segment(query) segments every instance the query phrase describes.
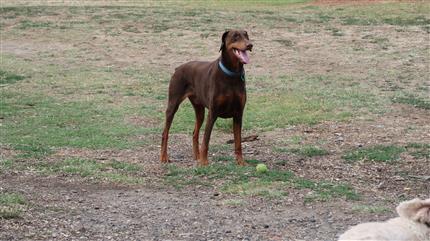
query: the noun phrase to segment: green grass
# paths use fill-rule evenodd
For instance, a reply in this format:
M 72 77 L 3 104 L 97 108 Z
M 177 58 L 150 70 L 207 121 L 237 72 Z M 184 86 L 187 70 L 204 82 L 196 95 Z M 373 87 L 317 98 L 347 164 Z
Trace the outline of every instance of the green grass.
M 222 205 L 233 207 L 237 207 L 242 206 L 246 204 L 244 200 L 238 199 L 227 199 L 222 201 Z
M 9 159 L 2 159 L 4 160 L 0 160 L 0 171 L 10 169 L 14 166 L 14 161 Z
M 427 16 L 422 15 L 420 16 L 409 18 L 396 17 L 388 18 L 384 18 L 383 21 L 384 23 L 392 25 L 405 26 L 425 26 L 430 24 L 430 17 L 429 19 L 427 14 Z
M 275 147 L 274 150 L 279 152 L 283 152 L 292 153 L 302 156 L 309 157 L 321 156 L 329 154 L 330 153 L 326 150 L 322 148 L 316 146 L 308 145 L 304 145 L 304 146 L 296 148 L 295 148 Z
M 130 147 L 133 144 L 129 142 L 128 137 L 140 132 L 141 134 L 143 129 L 124 123 L 123 116 L 123 110 L 113 108 L 109 108 L 105 105 L 100 105 L 94 102 L 80 101 L 64 103 L 42 97 L 25 97 L 21 98 L 19 94 L 12 97 L 8 96 L 1 99 L 2 115 L 8 117 L 5 122 L 0 128 L 3 141 L 15 147 L 15 149 L 33 153 L 41 153 L 53 147 L 64 147 L 62 146 L 93 148 L 93 149 L 105 147 L 120 148 Z
M 374 25 L 378 23 L 378 21 L 374 19 L 358 18 L 357 17 L 345 16 L 346 17 L 342 17 L 341 20 L 344 25 Z
M 5 71 L 0 69 L 0 85 L 7 84 L 12 84 L 21 80 L 25 79 L 25 77 L 21 75 L 19 75 Z
M 67 50 L 61 54 L 69 60 L 72 68 L 63 69 L 62 64 L 45 64 L 46 59 L 41 58 L 39 62 L 30 64 L 18 58 L 4 56 L 4 65 L 11 69 L 11 73 L 24 70 L 25 76 L 29 75 L 27 88 L 20 93 L 4 89 L 1 94 L 6 97 L 0 101 L 0 114 L 5 123 L 0 130 L 5 133 L 1 142 L 14 146 L 24 146 L 41 147 L 48 149 L 67 146 L 81 148 L 128 148 L 142 144 L 137 142 L 135 136 L 161 132 L 167 91 L 168 73 L 158 74 L 158 70 L 138 68 L 131 66 L 121 70 L 109 68 L 100 68 L 91 60 L 84 68 L 78 61 L 88 53 L 85 49 Z M 260 76 L 249 76 L 249 95 L 244 118 L 244 130 L 266 131 L 298 124 L 312 125 L 329 120 L 345 120 L 361 114 L 364 109 L 384 108 L 376 94 L 358 86 L 348 86 L 350 81 L 336 75 L 299 75 L 274 77 Z M 110 22 L 104 22 L 102 27 L 99 22 L 114 19 L 119 22 L 133 20 L 147 23 L 152 31 L 162 32 L 175 28 L 183 28 L 196 20 L 192 18 L 211 18 L 219 10 L 191 9 L 184 12 L 162 7 L 135 10 L 129 7 L 116 7 L 104 8 L 94 7 L 82 8 L 78 7 L 64 8 L 60 7 L 36 8 L 17 7 L 1 9 L 8 16 L 29 16 L 36 19 L 24 20 L 19 23 L 26 28 L 35 28 L 56 27 L 46 22 L 37 21 L 36 16 L 54 16 L 65 11 L 73 15 L 91 16 L 91 21 L 76 34 L 71 30 L 71 41 L 81 41 L 78 36 L 92 32 L 94 27 L 99 27 L 103 30 L 117 32 L 125 31 L 135 33 L 143 30 L 133 28 L 126 22 L 118 28 Z M 194 126 L 194 112 L 187 99 L 176 114 L 171 132 L 191 133 Z M 160 124 L 149 127 L 130 125 L 124 122 L 124 117 L 131 113 L 142 115 Z M 216 124 L 216 128 L 231 132 L 231 120 L 219 119 Z M 300 17 L 300 13 L 276 13 L 287 22 Z M 332 21 L 332 17 L 323 13 L 316 13 L 315 17 L 321 21 Z M 264 3 L 270 5 L 283 5 L 298 1 L 275 1 Z M 276 12 L 265 10 L 249 10 L 257 14 L 272 15 Z M 130 48 L 143 46 L 138 42 L 134 43 L 132 37 L 128 43 Z M 294 44 L 287 39 L 278 39 L 279 44 L 288 45 Z M 220 31 L 217 22 L 209 22 L 214 31 Z M 170 18 L 172 12 L 177 12 L 178 19 L 174 21 Z M 238 12 L 240 18 L 247 18 L 250 13 Z M 137 101 L 130 103 L 126 97 L 136 97 Z M 78 24 L 78 19 L 74 19 L 70 22 Z M 52 39 L 60 37 L 53 33 Z M 30 88 L 33 84 L 40 88 Z
M 32 145 L 15 145 L 17 146 L 13 146 L 12 145 L 13 149 L 20 151 L 21 153 L 14 157 L 17 158 L 22 158 L 26 159 L 29 158 L 33 158 L 40 159 L 52 153 L 52 150 L 48 148 L 42 146 Z
M 292 152 L 296 154 L 297 154 L 308 157 L 320 156 L 327 155 L 328 153 L 328 151 L 319 147 L 308 145 L 301 148 L 294 148 L 290 150 Z
M 21 217 L 20 216 L 27 202 L 26 201 L 22 195 L 15 193 L 0 193 L 0 219 L 4 218 L 5 219 L 9 219 Z
M 375 4 L 359 6 L 345 6 L 340 10 L 332 9 L 328 9 L 332 14 L 332 15 L 342 19 L 344 24 L 357 25 L 369 25 L 386 24 L 404 26 L 419 26 L 429 24 L 429 19 L 427 13 L 430 8 L 428 4 L 422 3 L 415 3 L 411 4 L 405 3 L 391 3 Z
M 17 39 L 31 39 L 29 43 L 38 42 L 37 47 L 22 47 L 22 55 L 8 50 L 1 54 L 2 60 L 0 99 L 0 142 L 18 151 L 17 159 L 38 159 L 40 163 L 55 150 L 67 147 L 97 149 L 131 149 L 139 145 L 152 148 L 152 143 L 139 141 L 151 134 L 160 134 L 163 125 L 169 77 L 174 68 L 173 62 L 163 62 L 171 57 L 179 59 L 191 55 L 201 58 L 215 55 L 216 49 L 208 49 L 208 42 L 216 44 L 223 30 L 234 27 L 232 23 L 256 23 L 251 32 L 251 38 L 259 39 L 252 31 L 266 30 L 277 35 L 269 37 L 276 48 L 287 48 L 293 54 L 297 51 L 314 51 L 312 45 L 303 45 L 297 36 L 327 32 L 339 55 L 326 57 L 336 63 L 347 63 L 350 58 L 347 44 L 339 42 L 341 34 L 353 31 L 368 32 L 352 25 L 369 25 L 370 34 L 372 25 L 392 25 L 404 31 L 413 31 L 428 26 L 428 5 L 421 3 L 373 4 L 369 6 L 300 6 L 291 4 L 306 2 L 305 0 L 249 2 L 245 11 L 242 1 L 226 1 L 222 0 L 203 5 L 184 0 L 173 8 L 164 2 L 140 2 L 137 7 L 5 7 L 0 9 L 5 40 L 11 42 Z M 247 77 L 248 100 L 244 116 L 244 130 L 258 133 L 296 125 L 312 125 L 327 121 L 342 121 L 377 113 L 383 113 L 391 103 L 389 98 L 367 79 L 383 80 L 387 73 L 376 69 L 372 77 L 350 68 L 312 72 L 297 68 L 285 70 L 279 66 L 279 72 L 258 71 Z M 347 193 L 349 189 L 338 185 L 332 186 L 292 177 L 288 180 L 274 181 L 261 176 L 242 174 L 253 182 L 226 178 L 226 190 L 249 192 L 253 195 L 280 196 L 288 194 L 283 192 L 290 185 L 300 188 L 309 188 L 319 198 L 324 198 L 325 193 Z M 88 160 L 68 160 L 54 164 L 52 172 L 104 179 L 107 174 L 137 173 L 121 169 L 121 163 L 108 165 Z M 393 53 L 377 53 L 371 58 L 380 63 L 386 60 L 403 59 L 408 53 L 418 61 L 422 50 L 407 51 L 394 49 L 398 40 L 372 37 L 367 41 L 357 39 L 359 43 L 393 47 Z M 173 133 L 192 133 L 194 126 L 194 111 L 186 99 L 176 115 L 171 129 Z M 208 170 L 195 173 L 177 170 L 179 176 L 187 177 L 182 181 L 202 185 L 213 185 L 214 180 L 222 180 L 223 176 L 207 179 L 215 174 Z M 163 53 L 155 58 L 123 59 L 122 50 L 130 50 L 137 55 L 150 51 L 145 43 L 154 43 L 162 45 Z M 325 150 L 310 146 L 285 149 L 309 157 L 327 154 Z M 429 109 L 426 98 L 415 97 L 407 99 L 395 99 L 421 108 Z M 231 120 L 218 119 L 215 129 L 231 132 Z M 427 155 L 427 148 L 406 148 L 420 158 Z M 224 167 L 217 171 L 234 176 L 241 170 Z M 65 46 L 52 51 L 42 43 L 55 42 Z M 270 56 L 268 49 L 256 46 L 257 53 Z M 234 157 L 220 156 L 216 160 L 234 162 Z M 143 121 L 136 123 L 128 122 L 129 117 L 139 117 Z M 219 151 L 232 151 L 231 146 L 219 145 Z M 181 43 L 192 43 L 194 52 L 189 52 L 189 46 L 180 46 Z M 302 66 L 299 59 L 293 61 L 292 66 Z M 364 51 L 356 54 L 368 54 L 366 46 L 359 46 Z M 38 170 L 50 170 L 45 165 Z M 362 158 L 370 158 L 367 151 Z M 15 166 L 4 162 L 1 166 Z M 103 41 L 107 35 L 110 41 Z M 261 63 L 264 69 L 268 63 Z
M 380 145 L 376 146 L 357 149 L 343 155 L 343 158 L 348 161 L 358 161 L 363 160 L 368 161 L 385 162 L 389 163 L 395 161 L 399 159 L 401 153 L 405 152 L 405 148 L 392 145 L 387 146 L 385 145 Z
M 430 110 L 430 101 L 416 96 L 411 95 L 407 95 L 405 96 L 401 96 L 395 97 L 391 100 L 395 103 L 398 103 L 405 104 L 413 106 L 417 108 L 425 109 L 426 110 Z
M 356 205 L 352 207 L 352 211 L 354 212 L 365 213 L 378 214 L 390 212 L 391 210 L 390 208 L 383 206 L 364 205 L 363 205 Z
M 416 158 L 421 158 L 430 159 L 430 144 L 428 143 L 410 143 L 405 146 L 405 147 L 410 155 L 414 156 Z
M 19 28 L 24 30 L 34 28 L 52 28 L 56 27 L 56 24 L 52 22 L 36 22 L 28 20 L 22 20 L 20 23 Z
M 63 174 L 76 175 L 89 180 L 102 181 L 125 184 L 138 184 L 143 183 L 144 180 L 140 174 L 144 171 L 140 165 L 127 163 L 114 160 L 103 162 L 99 162 L 94 160 L 78 159 L 66 159 L 66 160 L 53 163 L 44 162 L 37 164 L 36 168 L 40 173 L 53 174 Z
M 292 40 L 286 39 L 275 39 L 277 40 L 273 40 L 275 41 L 282 45 L 282 46 L 287 47 L 291 47 L 295 44 L 294 43 Z
M 244 196 L 258 196 L 270 199 L 275 198 L 281 198 L 287 196 L 289 188 L 304 189 L 308 189 L 312 191 L 310 195 L 306 197 L 306 201 L 315 200 L 325 201 L 334 198 L 343 197 L 347 199 L 356 199 L 360 196 L 350 186 L 343 184 L 339 184 L 322 181 L 314 181 L 296 177 L 292 172 L 273 169 L 265 173 L 257 173 L 254 166 L 246 167 L 240 167 L 233 164 L 227 164 L 225 165 L 217 163 L 209 166 L 190 169 L 182 168 L 172 165 L 168 166 L 168 172 L 165 177 L 166 184 L 181 188 L 188 186 L 202 186 L 213 187 L 225 193 Z
M 290 125 L 304 124 L 313 125 L 328 120 L 346 120 L 352 118 L 354 114 L 358 115 L 364 112 L 374 111 L 384 106 L 384 102 L 372 92 L 352 84 L 350 79 L 337 76 L 327 76 L 318 75 L 314 76 L 281 76 L 275 79 L 266 77 L 253 77 L 249 81 L 255 85 L 248 87 L 248 99 L 244 114 L 243 128 L 246 130 L 256 130 L 263 131 L 272 130 L 276 128 L 284 128 Z M 174 132 L 185 132 L 192 133 L 194 126 L 195 119 L 194 110 L 187 99 L 180 106 L 178 111 L 174 119 L 171 130 Z M 227 132 L 232 132 L 232 120 L 218 118 L 214 128 Z

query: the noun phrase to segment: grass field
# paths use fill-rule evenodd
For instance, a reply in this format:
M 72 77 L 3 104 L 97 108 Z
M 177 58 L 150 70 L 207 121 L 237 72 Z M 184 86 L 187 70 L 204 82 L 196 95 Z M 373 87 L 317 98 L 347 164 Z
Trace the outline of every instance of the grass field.
M 425 1 L 383 1 L 355 3 L 340 1 L 275 0 L 271 1 L 141 1 L 74 1 L 67 5 L 56 1 L 2 1 L 1 15 L 0 118 L 0 221 L 30 217 L 48 219 L 67 209 L 67 203 L 57 210 L 58 202 L 64 195 L 56 194 L 68 189 L 65 185 L 73 185 L 74 194 L 84 197 L 83 207 L 91 206 L 102 194 L 94 198 L 81 191 L 88 185 L 114 190 L 119 187 L 131 193 L 137 189 L 163 199 L 160 188 L 178 194 L 199 192 L 197 200 L 201 200 L 206 192 L 221 193 L 220 206 L 245 210 L 252 205 L 262 206 L 265 201 L 278 209 L 282 203 L 301 203 L 326 208 L 336 216 L 330 231 L 308 233 L 301 227 L 283 237 L 310 239 L 317 237 L 333 238 L 345 225 L 377 215 L 389 217 L 397 202 L 415 197 L 426 197 L 430 191 L 428 183 L 430 157 L 430 127 L 428 121 L 430 105 L 430 61 L 429 57 L 430 5 Z M 259 135 L 259 140 L 244 144 L 245 157 L 251 166 L 243 168 L 234 166 L 233 147 L 225 141 L 232 139 L 231 120 L 218 120 L 211 141 L 210 150 L 212 166 L 196 169 L 191 153 L 191 134 L 194 127 L 194 112 L 188 101 L 184 101 L 174 119 L 169 151 L 174 163 L 164 167 L 157 162 L 170 76 L 178 65 L 191 60 L 213 60 L 217 59 L 221 34 L 230 27 L 247 29 L 254 46 L 250 64 L 246 66 L 248 100 L 244 116 L 244 135 Z M 1 230 L 0 239 L 27 239 L 52 237 L 52 233 L 43 231 L 28 237 L 28 228 L 17 228 L 10 221 Z M 258 162 L 269 165 L 269 174 L 256 174 L 253 168 Z M 95 228 L 86 237 L 91 239 L 104 232 Z M 43 194 L 51 197 L 46 205 L 41 203 Z M 346 214 L 336 212 L 339 208 L 352 209 Z M 162 239 L 177 237 L 173 235 L 159 234 Z M 47 182 L 55 185 L 45 190 L 43 184 Z M 127 213 L 127 204 L 117 204 Z M 355 218 L 344 220 L 347 214 L 354 214 Z M 68 229 L 66 234 L 79 236 Z M 270 233 L 281 233 L 275 227 Z M 28 223 L 22 227 L 38 227 Z M 77 206 L 78 213 L 85 210 Z

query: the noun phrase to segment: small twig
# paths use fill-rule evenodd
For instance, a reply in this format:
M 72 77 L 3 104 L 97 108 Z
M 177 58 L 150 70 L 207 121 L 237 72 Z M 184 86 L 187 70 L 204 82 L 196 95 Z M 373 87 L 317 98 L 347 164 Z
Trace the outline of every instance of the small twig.
M 409 177 L 422 180 L 426 181 L 430 181 L 430 176 L 423 176 L 409 175 Z
M 254 141 L 259 140 L 258 137 L 258 135 L 252 135 L 242 138 L 242 141 L 240 142 L 250 142 Z M 235 142 L 234 141 L 233 138 L 232 140 L 229 140 L 228 139 L 227 144 L 231 144 Z

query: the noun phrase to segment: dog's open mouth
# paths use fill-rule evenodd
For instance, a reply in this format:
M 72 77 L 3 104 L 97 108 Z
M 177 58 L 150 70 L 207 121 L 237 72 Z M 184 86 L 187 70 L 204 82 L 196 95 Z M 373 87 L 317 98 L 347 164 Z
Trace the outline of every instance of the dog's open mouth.
M 247 51 L 248 50 L 245 50 L 233 49 L 233 52 L 240 61 L 240 62 L 244 64 L 248 64 L 249 62 L 249 57 Z

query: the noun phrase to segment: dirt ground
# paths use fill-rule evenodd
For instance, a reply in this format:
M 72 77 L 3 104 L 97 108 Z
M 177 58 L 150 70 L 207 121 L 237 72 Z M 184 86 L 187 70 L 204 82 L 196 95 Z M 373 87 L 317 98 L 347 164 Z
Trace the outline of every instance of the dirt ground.
M 370 163 L 362 161 L 349 163 L 341 158 L 345 151 L 364 146 L 387 145 L 405 146 L 409 143 L 430 143 L 429 110 L 396 103 L 383 113 L 344 121 L 324 121 L 315 125 L 293 125 L 289 128 L 277 129 L 260 133 L 257 141 L 243 143 L 246 159 L 257 159 L 271 167 L 292 171 L 297 176 L 314 180 L 340 181 L 350 184 L 362 197 L 354 201 L 338 198 L 326 201 L 303 202 L 310 191 L 305 189 L 288 189 L 288 196 L 280 199 L 269 199 L 258 196 L 243 196 L 221 192 L 215 187 L 192 185 L 179 189 L 166 185 L 163 180 L 168 170 L 158 162 L 160 135 L 139 136 L 144 142 L 153 144 L 131 149 L 120 150 L 102 149 L 59 148 L 47 159 L 58 160 L 74 157 L 101 160 L 111 158 L 129 163 L 138 163 L 144 166 L 143 176 L 146 182 L 140 185 L 128 185 L 92 182 L 72 175 L 39 175 L 31 170 L 6 170 L 0 173 L 0 192 L 16 192 L 31 198 L 20 218 L 12 219 L 0 219 L 0 240 L 295 240 L 318 241 L 333 240 L 350 226 L 362 222 L 384 220 L 395 216 L 395 208 L 399 201 L 415 197 L 428 198 L 430 193 L 430 161 L 427 157 L 418 159 L 406 152 L 401 154 L 401 161 L 395 164 L 379 162 Z M 367 27 L 344 26 L 343 32 L 350 33 L 343 40 L 333 41 L 331 34 L 300 34 L 273 29 L 267 30 L 255 27 L 254 34 L 259 37 L 253 45 L 267 50 L 251 54 L 253 66 L 247 74 L 275 76 L 294 72 L 313 73 L 340 73 L 345 70 L 359 80 L 366 81 L 368 76 L 362 69 L 368 66 L 387 68 L 397 68 L 400 64 L 398 59 L 388 59 L 383 64 L 365 55 L 355 56 L 355 62 L 348 61 L 353 52 L 331 53 L 332 48 L 351 43 L 351 39 L 360 39 L 352 44 L 364 48 L 378 48 L 355 35 L 372 34 L 379 36 L 391 35 L 390 43 L 400 51 L 419 44 L 425 34 L 418 30 L 418 39 L 406 32 L 396 31 L 395 27 L 384 25 L 373 28 Z M 31 61 L 41 49 L 90 48 L 95 57 L 106 56 L 91 64 L 103 66 L 110 65 L 121 67 L 140 65 L 166 71 L 171 70 L 185 59 L 200 55 L 202 50 L 198 48 L 179 51 L 193 41 L 193 34 L 185 32 L 183 38 L 189 41 L 172 46 L 171 42 L 158 43 L 155 36 L 148 36 L 145 49 L 140 53 L 122 48 L 120 40 L 100 37 L 74 44 L 66 43 L 48 44 L 30 39 L 2 39 L 2 53 L 12 54 Z M 169 143 L 169 151 L 174 163 L 181 167 L 194 168 L 196 163 L 192 160 L 191 134 L 172 134 Z M 273 148 L 283 143 L 286 137 L 301 136 L 300 144 L 318 143 L 330 154 L 309 158 L 289 153 L 275 152 Z M 263 39 L 277 39 L 281 37 L 291 39 L 295 45 L 294 49 L 275 49 L 272 42 Z M 220 130 L 212 134 L 211 145 L 222 145 L 233 136 Z M 3 159 L 13 158 L 18 152 L 6 146 L 2 146 L 1 155 Z M 413 63 L 412 69 L 422 71 L 428 70 L 428 58 Z M 213 150 L 212 156 L 230 156 L 233 150 Z M 356 207 L 383 207 L 383 211 L 363 211 Z M 317 1 L 313 4 L 338 4 L 350 1 Z M 375 83 L 381 89 L 390 89 L 389 82 Z M 132 117 L 129 122 L 135 124 L 148 121 Z M 218 43 L 208 42 L 207 49 L 217 49 Z M 213 51 L 204 56 L 209 59 L 217 58 Z M 111 49 L 107 50 L 102 45 L 110 42 Z M 67 60 L 58 59 L 53 60 L 67 65 Z M 245 131 L 244 136 L 255 134 L 251 131 Z M 277 160 L 288 160 L 278 165 Z M 153 50 L 149 57 L 147 49 Z M 287 66 L 278 64 L 287 62 Z
M 409 157 L 405 157 L 401 165 L 346 165 L 338 155 L 339 150 L 348 146 L 364 144 L 365 139 L 379 144 L 387 141 L 401 143 L 406 140 L 428 138 L 428 133 L 407 133 L 410 137 L 404 135 L 409 125 L 420 125 L 428 127 L 424 120 L 427 113 L 414 111 L 410 113 L 405 112 L 408 108 L 398 105 L 399 111 L 392 116 L 385 116 L 375 122 L 361 121 L 342 123 L 323 123 L 313 127 L 299 127 L 273 132 L 260 136 L 260 140 L 245 144 L 245 152 L 248 158 L 254 158 L 262 160 L 270 165 L 271 161 L 289 158 L 286 168 L 301 176 L 316 179 L 328 179 L 348 181 L 363 195 L 360 201 L 353 202 L 340 199 L 335 201 L 303 203 L 303 199 L 307 193 L 302 190 L 291 190 L 287 198 L 279 200 L 270 200 L 260 197 L 248 197 L 239 205 L 230 204 L 227 200 L 234 200 L 240 197 L 223 193 L 208 187 L 189 187 L 180 190 L 164 185 L 161 179 L 165 171 L 158 162 L 158 147 L 146 148 L 130 151 L 86 151 L 67 149 L 61 151 L 51 158 L 71 157 L 100 158 L 112 157 L 130 162 L 140 162 L 143 155 L 147 158 L 144 175 L 148 179 L 143 187 L 130 187 L 108 184 L 91 184 L 66 176 L 39 177 L 31 174 L 11 173 L 1 176 L 2 190 L 18 191 L 27 197 L 31 197 L 32 204 L 19 220 L 2 220 L 1 233 L 1 240 L 121 240 L 125 238 L 129 240 L 334 240 L 337 235 L 348 227 L 360 222 L 372 220 L 383 220 L 395 215 L 393 210 L 377 213 L 358 212 L 353 208 L 358 205 L 378 205 L 393 209 L 396 205 L 395 200 L 413 196 L 424 197 L 430 192 L 428 181 L 413 178 L 413 176 L 429 176 L 429 161 L 419 162 Z M 332 154 L 327 157 L 309 160 L 287 156 L 273 155 L 271 146 L 280 136 L 306 133 L 306 141 L 326 137 Z M 175 160 L 179 165 L 191 167 L 195 165 L 190 156 L 191 146 L 187 144 L 185 148 L 175 148 L 176 144 L 171 148 L 176 151 L 170 154 L 181 160 Z M 189 135 L 172 135 L 172 143 L 189 143 Z M 214 143 L 228 141 L 229 135 L 219 133 L 214 136 Z M 401 176 L 400 172 L 406 172 L 411 176 Z M 397 117 L 399 122 L 393 122 L 393 117 Z M 154 142 L 158 141 L 158 136 L 153 136 Z

